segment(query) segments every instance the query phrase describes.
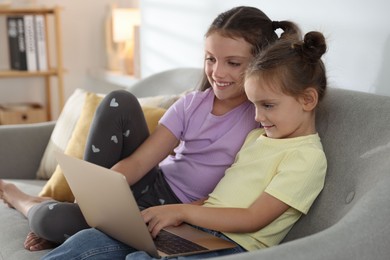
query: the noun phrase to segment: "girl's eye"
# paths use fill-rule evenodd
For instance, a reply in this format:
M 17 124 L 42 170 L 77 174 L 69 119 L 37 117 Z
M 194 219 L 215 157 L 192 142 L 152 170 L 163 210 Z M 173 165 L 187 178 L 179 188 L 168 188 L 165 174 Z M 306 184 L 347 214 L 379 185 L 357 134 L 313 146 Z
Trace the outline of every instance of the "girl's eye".
M 215 62 L 215 58 L 211 57 L 206 57 L 205 61 L 206 60 L 208 62 Z
M 229 62 L 229 64 L 235 67 L 239 67 L 241 64 L 242 63 L 233 62 Z
M 269 110 L 273 108 L 275 106 L 272 104 L 263 104 L 263 107 L 267 110 Z

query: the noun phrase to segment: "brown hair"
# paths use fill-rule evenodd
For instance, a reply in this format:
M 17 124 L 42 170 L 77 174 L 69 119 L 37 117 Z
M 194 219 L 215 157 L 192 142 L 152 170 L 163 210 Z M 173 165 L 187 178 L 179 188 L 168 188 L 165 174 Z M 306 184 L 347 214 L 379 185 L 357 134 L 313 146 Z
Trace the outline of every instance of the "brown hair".
M 299 34 L 299 29 L 295 24 L 287 21 L 283 21 L 277 22 L 272 20 L 260 10 L 254 7 L 242 6 L 238 6 L 222 13 L 217 16 L 210 26 L 205 35 L 207 37 L 214 33 L 218 33 L 224 37 L 237 38 L 242 38 L 250 44 L 252 45 L 252 54 L 254 58 L 259 53 L 267 46 L 271 43 L 275 42 L 279 37 L 274 30 L 281 29 L 284 31 L 282 35 L 284 38 L 286 35 Z M 204 73 L 200 88 L 201 91 L 211 87 L 206 75 Z
M 266 82 L 270 85 L 276 85 L 281 86 L 283 93 L 296 97 L 300 96 L 307 88 L 312 87 L 316 89 L 318 93 L 318 99 L 321 100 L 324 96 L 327 85 L 326 70 L 324 64 L 321 59 L 327 48 L 324 36 L 319 32 L 312 32 L 306 34 L 303 40 L 284 39 L 276 42 L 256 57 L 248 67 L 246 73 L 246 78 L 254 76 L 259 78 L 262 82 Z

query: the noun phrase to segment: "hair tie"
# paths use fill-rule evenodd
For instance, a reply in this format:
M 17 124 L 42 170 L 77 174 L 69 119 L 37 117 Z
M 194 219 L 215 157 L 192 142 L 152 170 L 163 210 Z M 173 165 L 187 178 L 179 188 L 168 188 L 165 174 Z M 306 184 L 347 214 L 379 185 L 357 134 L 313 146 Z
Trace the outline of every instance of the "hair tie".
M 282 27 L 281 26 L 281 25 L 279 21 L 272 21 L 272 28 L 274 31 Z

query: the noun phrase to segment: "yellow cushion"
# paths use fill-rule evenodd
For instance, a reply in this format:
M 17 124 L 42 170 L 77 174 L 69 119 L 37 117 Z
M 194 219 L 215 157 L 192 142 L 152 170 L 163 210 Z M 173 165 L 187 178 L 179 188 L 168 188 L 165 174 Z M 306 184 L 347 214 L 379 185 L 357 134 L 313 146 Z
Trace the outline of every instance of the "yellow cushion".
M 71 156 L 78 158 L 83 158 L 86 141 L 87 137 L 94 114 L 96 109 L 102 98 L 93 93 L 86 93 L 83 109 L 74 129 L 70 139 L 67 145 L 64 153 Z M 58 164 L 53 174 L 43 188 L 39 195 L 43 197 L 50 197 L 56 200 L 61 201 L 67 201 L 72 202 L 74 201 L 74 197 L 71 191 Z
M 142 106 L 142 108 L 145 118 L 149 131 L 149 133 L 153 133 L 155 130 L 161 117 L 163 116 L 166 111 L 166 109 L 157 107 L 154 107 Z
M 87 138 L 92 120 L 96 109 L 102 98 L 102 97 L 92 93 L 86 93 L 86 96 L 83 108 L 74 130 L 65 150 L 65 154 L 79 158 L 83 158 Z M 51 177 L 43 188 L 39 195 L 43 197 L 50 197 L 56 200 L 72 202 L 74 201 L 74 197 L 59 166 L 57 165 L 56 169 Z M 150 133 L 154 131 L 158 124 L 158 122 L 166 110 L 162 108 L 148 107 L 142 107 Z

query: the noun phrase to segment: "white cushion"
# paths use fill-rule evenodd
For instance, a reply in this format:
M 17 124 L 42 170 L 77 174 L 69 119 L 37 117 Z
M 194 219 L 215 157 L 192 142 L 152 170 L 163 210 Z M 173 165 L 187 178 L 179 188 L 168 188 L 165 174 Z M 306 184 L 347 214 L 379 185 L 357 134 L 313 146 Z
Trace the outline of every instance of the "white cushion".
M 81 89 L 76 89 L 66 102 L 57 121 L 42 159 L 37 174 L 38 179 L 49 179 L 54 172 L 57 165 L 57 162 L 54 157 L 54 151 L 59 151 L 64 152 L 78 119 L 80 116 L 84 102 L 86 93 L 88 91 Z

